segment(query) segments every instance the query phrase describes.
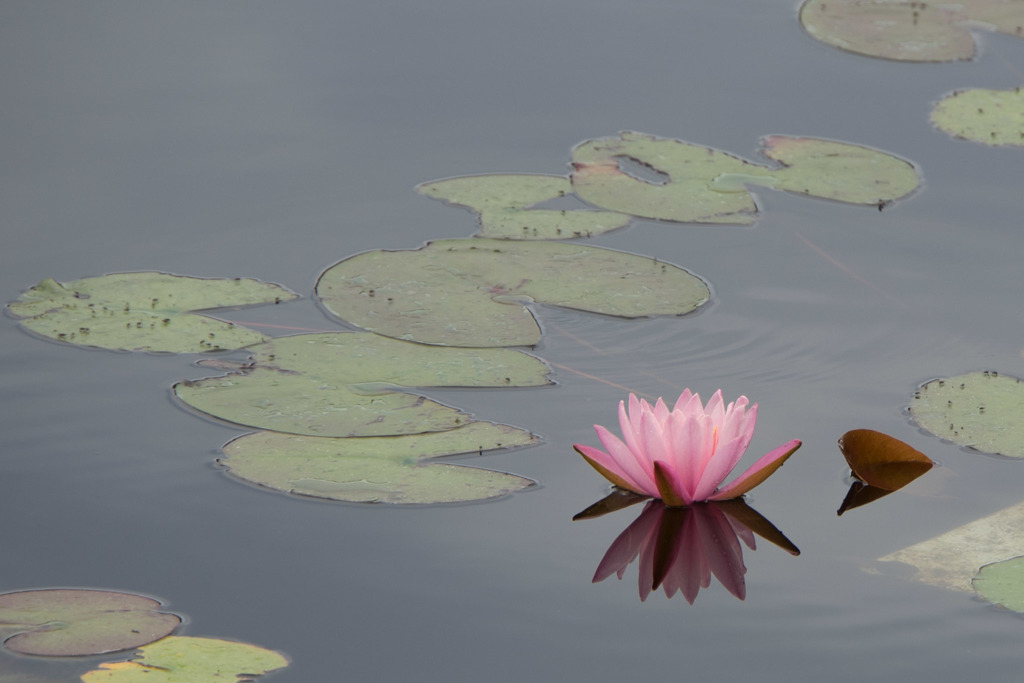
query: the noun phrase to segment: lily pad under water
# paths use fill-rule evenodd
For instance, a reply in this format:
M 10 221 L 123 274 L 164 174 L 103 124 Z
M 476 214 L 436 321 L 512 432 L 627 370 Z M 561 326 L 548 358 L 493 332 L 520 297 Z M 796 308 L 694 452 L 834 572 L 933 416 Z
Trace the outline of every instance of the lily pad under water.
M 4 647 L 22 654 L 49 656 L 76 656 L 100 654 L 135 648 L 167 636 L 182 623 L 177 615 L 159 611 L 161 604 L 155 600 L 134 594 L 96 590 L 66 589 L 47 589 L 12 592 L 0 595 L 0 632 L 5 636 Z
M 989 564 L 982 567 L 972 581 L 973 587 L 980 596 L 988 601 L 1014 611 L 1024 613 L 1024 557 L 1016 557 L 1009 559 Z

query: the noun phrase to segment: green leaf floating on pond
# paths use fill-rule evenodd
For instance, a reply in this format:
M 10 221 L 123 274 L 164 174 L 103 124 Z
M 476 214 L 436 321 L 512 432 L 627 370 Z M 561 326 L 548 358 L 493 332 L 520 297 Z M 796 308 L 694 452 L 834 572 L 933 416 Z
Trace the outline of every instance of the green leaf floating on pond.
M 134 648 L 167 636 L 180 625 L 181 619 L 173 614 L 157 611 L 162 604 L 149 598 L 133 594 L 96 590 L 62 589 L 15 591 L 0 595 L 0 632 L 4 637 L 4 647 L 22 654 L 49 656 L 77 656 L 101 654 Z
M 634 218 L 629 215 L 600 210 L 562 210 L 529 208 L 535 205 L 572 194 L 571 182 L 562 176 L 519 174 L 495 174 L 457 177 L 425 183 L 417 187 L 417 191 L 429 197 L 468 208 L 478 213 L 480 225 L 478 236 L 505 239 L 565 239 L 598 235 L 627 225 Z
M 919 186 L 919 178 L 912 164 L 897 157 L 865 147 L 826 140 L 773 135 L 762 139 L 762 154 L 782 164 L 781 169 L 760 166 L 716 150 L 672 139 L 660 138 L 633 132 L 622 132 L 618 138 L 602 138 L 583 143 L 574 150 L 572 184 L 576 193 L 588 202 L 601 207 L 646 218 L 684 222 L 723 223 L 753 223 L 758 209 L 746 185 L 751 184 L 849 203 L 880 205 L 907 195 Z M 630 165 L 646 169 L 653 180 L 628 171 Z
M 421 461 L 445 455 L 534 445 L 540 440 L 528 432 L 513 427 L 483 422 L 474 422 L 458 429 L 432 434 L 353 439 L 310 437 L 267 432 L 249 434 L 229 442 L 222 449 L 227 456 L 219 460 L 234 476 L 268 488 L 293 494 L 340 501 L 411 504 L 466 502 L 496 497 L 533 486 L 536 482 L 515 475 L 449 463 L 430 463 Z
M 540 359 L 518 350 L 450 348 L 411 343 L 363 332 L 299 335 L 274 339 L 253 347 L 251 363 L 239 372 L 220 377 L 176 383 L 173 391 L 185 403 L 202 412 L 227 421 L 251 427 L 294 434 L 337 437 L 363 437 L 445 431 L 471 422 L 470 415 L 407 391 L 404 387 L 488 387 L 541 386 L 549 384 L 548 368 Z
M 525 304 L 536 303 L 629 318 L 689 313 L 710 299 L 709 289 L 701 279 L 678 267 L 643 256 L 578 244 L 478 239 L 436 240 L 419 249 L 403 251 L 371 251 L 348 258 L 328 269 L 318 281 L 316 291 L 326 309 L 347 322 L 383 335 L 431 344 L 476 347 L 532 345 L 540 340 L 540 328 Z
M 979 596 L 988 601 L 1014 611 L 1024 613 L 1024 557 L 1015 557 L 1010 559 L 985 565 L 972 580 L 972 585 Z
M 929 382 L 922 386 L 912 400 L 909 411 L 915 422 L 924 429 L 945 440 L 983 452 L 1024 458 L 1024 381 L 990 371 L 981 371 Z
M 210 638 L 176 636 L 166 638 L 140 649 L 133 660 L 100 664 L 98 669 L 86 673 L 80 679 L 85 683 L 204 683 L 216 681 L 252 681 L 260 675 L 288 666 L 288 660 L 279 653 L 246 643 Z
M 66 343 L 117 350 L 134 350 L 178 353 L 201 352 L 239 348 L 263 341 L 265 337 L 255 331 L 192 312 L 199 310 L 279 302 L 297 298 L 295 294 L 277 285 L 250 279 L 204 279 L 152 272 L 114 274 L 62 283 L 47 278 L 7 306 L 27 330 Z
M 1012 90 L 973 89 L 954 92 L 940 100 L 933 108 L 930 117 L 935 126 L 949 135 L 991 146 L 1024 146 L 1024 91 L 1018 87 Z
M 855 53 L 898 61 L 937 62 L 972 59 L 975 51 L 975 42 L 970 29 L 984 29 L 1024 37 L 1024 8 L 1019 0 L 963 0 L 953 3 L 882 0 L 807 0 L 800 10 L 800 21 L 810 35 L 821 42 Z

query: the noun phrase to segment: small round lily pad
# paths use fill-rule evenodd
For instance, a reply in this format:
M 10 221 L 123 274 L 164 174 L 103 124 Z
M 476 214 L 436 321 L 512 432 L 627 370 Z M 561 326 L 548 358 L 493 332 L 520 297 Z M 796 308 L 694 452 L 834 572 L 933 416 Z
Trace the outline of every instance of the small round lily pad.
M 1020 86 L 1011 90 L 973 89 L 956 91 L 940 100 L 933 108 L 930 117 L 935 126 L 949 135 L 990 146 L 1009 146 L 1024 147 L 1024 91 Z
M 167 636 L 182 622 L 179 616 L 157 610 L 162 605 L 158 601 L 134 594 L 96 590 L 66 589 L 46 589 L 13 592 L 0 595 L 0 633 L 7 635 L 4 646 L 22 654 L 53 656 L 75 656 L 100 654 L 135 648 Z
M 1024 380 L 987 370 L 927 382 L 917 391 L 909 407 L 909 413 L 919 426 L 944 440 L 982 452 L 1024 458 Z

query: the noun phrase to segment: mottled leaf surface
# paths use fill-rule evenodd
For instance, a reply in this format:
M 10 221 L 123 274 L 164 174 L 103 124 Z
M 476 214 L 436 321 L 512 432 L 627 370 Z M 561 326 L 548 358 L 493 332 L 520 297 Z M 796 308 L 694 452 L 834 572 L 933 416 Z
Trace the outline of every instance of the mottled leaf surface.
M 528 432 L 513 427 L 483 422 L 476 422 L 443 433 L 355 439 L 321 438 L 266 432 L 250 433 L 223 446 L 225 457 L 220 461 L 234 476 L 268 488 L 293 494 L 341 501 L 410 504 L 466 502 L 500 496 L 532 486 L 536 482 L 519 476 L 456 464 L 422 462 L 428 459 L 451 454 L 483 452 L 487 450 L 534 445 L 540 440 Z
M 993 371 L 981 371 L 928 382 L 916 393 L 909 408 L 910 414 L 918 425 L 942 439 L 983 452 L 1024 458 L 1024 382 L 1017 378 L 999 374 Z
M 1012 90 L 975 89 L 957 91 L 939 101 L 932 110 L 930 118 L 936 127 L 952 136 L 991 146 L 1013 146 L 1024 147 L 1024 91 L 1019 87 Z
M 531 208 L 535 205 L 572 194 L 572 186 L 567 178 L 559 176 L 520 174 L 494 174 L 457 177 L 430 182 L 418 186 L 417 190 L 426 196 L 471 209 L 478 214 L 480 225 L 479 236 L 500 239 L 565 239 L 594 236 L 627 225 L 633 218 L 628 215 L 602 210 L 560 210 Z
M 627 318 L 688 313 L 707 301 L 711 295 L 704 281 L 679 267 L 642 256 L 577 244 L 476 239 L 434 241 L 417 250 L 367 252 L 347 259 L 326 270 L 317 284 L 317 293 L 326 309 L 345 321 L 383 335 L 431 344 L 476 347 L 534 345 L 540 340 L 541 330 L 526 304 L 539 303 Z
M 762 154 L 782 165 L 777 168 L 757 165 L 719 151 L 672 139 L 659 138 L 625 131 L 617 138 L 603 138 L 583 143 L 574 150 L 573 187 L 577 194 L 594 205 L 647 218 L 685 222 L 722 223 L 752 223 L 758 210 L 746 185 L 755 185 L 854 204 L 880 205 L 908 195 L 920 184 L 917 172 L 909 162 L 886 153 L 861 146 L 814 138 L 773 135 L 762 139 Z M 646 174 L 629 169 L 646 169 Z
M 48 589 L 13 592 L 0 595 L 0 632 L 5 636 L 4 647 L 22 654 L 53 656 L 71 656 L 92 655 L 134 648 L 167 636 L 182 622 L 177 615 L 158 611 L 160 602 L 138 595 L 98 590 Z
M 855 53 L 898 61 L 935 62 L 971 59 L 975 52 L 975 42 L 970 30 L 990 30 L 1024 37 L 1024 8 L 1019 0 L 962 0 L 957 3 L 924 2 L 881 0 L 808 0 L 801 8 L 800 21 L 810 35 L 821 42 Z
M 397 340 L 370 333 L 324 333 L 277 338 L 251 348 L 252 360 L 243 370 L 220 377 L 176 383 L 173 391 L 185 403 L 202 412 L 227 421 L 251 427 L 286 433 L 336 437 L 360 437 L 446 431 L 470 422 L 470 416 L 460 410 L 436 402 L 410 391 L 408 387 L 486 387 L 541 386 L 549 384 L 547 367 L 540 359 L 518 350 L 435 347 Z
M 63 283 L 48 278 L 26 292 L 8 307 L 26 329 L 57 341 L 108 349 L 176 353 L 203 352 L 244 347 L 265 340 L 264 336 L 252 330 L 195 313 L 199 310 L 279 302 L 296 298 L 295 294 L 277 285 L 250 279 L 205 279 L 150 272 L 105 275 Z
M 246 643 L 210 638 L 176 636 L 164 639 L 140 649 L 135 657 L 128 661 L 100 664 L 98 669 L 86 673 L 80 679 L 85 683 L 211 683 L 215 681 L 231 681 L 237 683 L 254 680 L 261 675 L 288 666 L 288 660 L 279 653 Z

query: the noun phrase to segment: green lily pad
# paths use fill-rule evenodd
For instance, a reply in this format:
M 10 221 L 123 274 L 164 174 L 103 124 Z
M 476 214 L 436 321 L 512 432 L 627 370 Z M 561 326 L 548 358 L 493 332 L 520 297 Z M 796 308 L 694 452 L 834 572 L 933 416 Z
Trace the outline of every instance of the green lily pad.
M 474 422 L 458 429 L 432 434 L 352 439 L 309 437 L 267 432 L 249 434 L 229 442 L 222 449 L 226 455 L 220 462 L 232 475 L 261 486 L 288 493 L 340 501 L 411 504 L 466 502 L 497 497 L 532 486 L 536 483 L 520 476 L 448 463 L 424 463 L 427 459 L 454 454 L 533 445 L 540 440 L 528 432 L 513 427 L 483 422 Z
M 1024 458 L 1024 381 L 989 370 L 926 382 L 915 395 L 908 409 L 918 426 L 945 440 L 983 452 Z
M 417 250 L 366 252 L 339 262 L 321 275 L 316 291 L 326 309 L 346 321 L 384 335 L 431 344 L 477 347 L 532 345 L 538 342 L 542 332 L 525 304 L 540 303 L 628 318 L 689 313 L 710 299 L 707 285 L 699 278 L 678 267 L 646 257 L 577 244 L 479 239 L 436 240 Z
M 265 337 L 255 331 L 192 312 L 199 310 L 279 302 L 296 298 L 295 294 L 277 285 L 250 279 L 205 279 L 150 272 L 105 275 L 63 283 L 48 278 L 26 292 L 8 307 L 26 329 L 54 340 L 80 345 L 118 350 L 182 353 L 201 352 L 239 348 L 263 341 Z
M 406 387 L 486 387 L 541 386 L 549 384 L 547 365 L 534 356 L 514 349 L 472 349 L 429 346 L 392 339 L 375 334 L 354 332 L 299 335 L 274 339 L 251 348 L 251 361 L 239 372 L 204 380 L 179 382 L 173 386 L 176 396 L 193 408 L 223 420 L 260 429 L 304 435 L 338 437 L 363 437 L 445 431 L 471 422 L 470 415 L 410 392 Z
M 221 680 L 239 682 L 255 680 L 258 676 L 288 666 L 288 660 L 280 653 L 245 643 L 209 638 L 179 636 L 166 638 L 140 649 L 136 657 L 129 661 L 100 664 L 98 669 L 86 673 L 80 679 L 85 683 L 202 683 Z
M 957 91 L 939 101 L 933 108 L 930 117 L 935 126 L 949 135 L 991 146 L 1024 146 L 1024 92 L 1018 87 L 1012 90 L 973 89 Z
M 772 135 L 762 139 L 762 154 L 782 164 L 781 169 L 760 166 L 719 151 L 676 140 L 660 138 L 625 131 L 617 138 L 604 138 L 585 142 L 574 150 L 573 188 L 580 197 L 598 206 L 651 219 L 711 223 L 753 223 L 758 209 L 746 185 L 751 184 L 854 204 L 881 205 L 910 194 L 920 183 L 917 173 L 911 163 L 888 154 L 860 146 L 819 139 Z M 648 169 L 654 181 L 628 172 L 624 162 Z
M 673 139 L 662 138 L 631 132 L 622 132 L 618 138 L 601 138 L 582 143 L 573 150 L 572 188 L 581 198 L 597 206 L 640 217 L 683 222 L 726 223 L 753 223 L 757 211 L 753 198 L 745 187 L 716 192 L 711 186 L 712 181 L 725 173 L 754 178 L 769 176 L 770 170 L 723 152 Z M 667 178 L 664 182 L 650 181 L 626 172 L 623 162 L 631 162 L 652 170 L 654 179 Z
M 13 592 L 0 595 L 0 633 L 5 635 L 4 647 L 22 654 L 50 656 L 72 656 L 101 654 L 134 648 L 167 636 L 182 622 L 175 614 L 156 611 L 161 605 L 157 601 L 138 595 L 97 590 L 48 589 Z
M 800 21 L 811 36 L 822 42 L 851 52 L 898 61 L 937 62 L 972 59 L 976 45 L 970 29 L 985 29 L 1018 36 L 1024 35 L 1024 8 L 1018 0 L 961 0 L 957 3 L 943 3 L 884 0 L 808 0 L 801 8 Z
M 1024 612 L 1024 557 L 1019 556 L 1010 559 L 985 565 L 972 580 L 972 585 L 979 596 L 988 601 L 1017 612 Z
M 531 206 L 572 194 L 572 186 L 567 178 L 560 176 L 517 174 L 495 174 L 458 177 L 430 182 L 417 186 L 417 191 L 429 197 L 468 208 L 478 213 L 480 225 L 478 236 L 501 239 L 564 239 L 595 236 L 624 226 L 633 220 L 632 216 L 601 210 L 575 210 L 535 209 Z

